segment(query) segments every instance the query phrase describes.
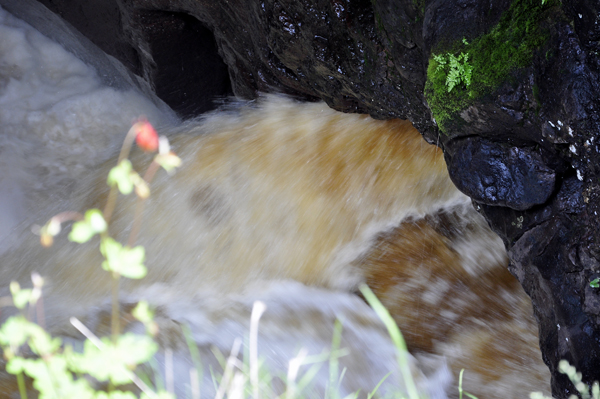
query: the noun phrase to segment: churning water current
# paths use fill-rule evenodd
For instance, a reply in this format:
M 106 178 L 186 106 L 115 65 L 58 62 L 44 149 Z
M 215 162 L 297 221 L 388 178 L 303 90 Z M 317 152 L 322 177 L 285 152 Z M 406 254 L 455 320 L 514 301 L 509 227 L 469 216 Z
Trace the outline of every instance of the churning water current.
M 218 367 L 212 348 L 227 354 L 236 338 L 247 337 L 253 301 L 262 300 L 267 308 L 259 327 L 259 354 L 274 375 L 286 374 L 289 360 L 303 350 L 312 355 L 329 350 L 336 318 L 343 324 L 341 346 L 350 352 L 340 359 L 340 369 L 347 368 L 339 389 L 342 396 L 355 391 L 368 392 L 390 371 L 381 392 L 404 390 L 395 359 L 395 350 L 381 321 L 354 291 L 365 280 L 383 300 L 406 333 L 412 353 L 411 364 L 420 390 L 433 398 L 455 397 L 457 369 L 466 368 L 465 388 L 485 398 L 526 397 L 530 389 L 547 390 L 548 375 L 537 348 L 535 328 L 527 298 L 506 270 L 506 257 L 502 245 L 449 180 L 440 150 L 426 144 L 410 124 L 404 121 L 375 121 L 365 116 L 340 114 L 321 104 L 300 104 L 284 97 L 266 96 L 254 103 L 234 102 L 198 120 L 181 122 L 155 98 L 149 98 L 133 87 L 105 87 L 98 70 L 82 61 L 0 7 L 0 288 L 5 296 L 11 279 L 26 285 L 32 270 L 41 273 L 48 281 L 44 296 L 46 323 L 50 331 L 73 341 L 82 339 L 67 320 L 74 314 L 98 334 L 108 331 L 110 279 L 100 268 L 100 255 L 93 245 L 74 245 L 62 234 L 51 249 L 42 249 L 29 229 L 59 212 L 99 207 L 107 192 L 105 178 L 128 128 L 142 115 L 171 140 L 184 165 L 172 177 L 162 172 L 152 184 L 139 243 L 146 247 L 149 276 L 138 282 L 123 283 L 121 301 L 126 307 L 145 297 L 157 310 L 160 345 L 173 351 L 175 384 L 179 397 L 189 396 L 191 360 L 180 326 L 187 324 L 205 362 L 202 388 L 203 398 L 215 395 L 208 367 Z M 131 227 L 133 203 L 122 196 L 110 232 L 124 241 Z M 307 391 L 321 398 L 329 383 L 329 366 L 323 364 Z M 131 158 L 139 171 L 148 164 L 148 155 L 134 151 Z M 140 330 L 133 322 L 125 328 Z M 162 351 L 157 362 L 164 364 Z

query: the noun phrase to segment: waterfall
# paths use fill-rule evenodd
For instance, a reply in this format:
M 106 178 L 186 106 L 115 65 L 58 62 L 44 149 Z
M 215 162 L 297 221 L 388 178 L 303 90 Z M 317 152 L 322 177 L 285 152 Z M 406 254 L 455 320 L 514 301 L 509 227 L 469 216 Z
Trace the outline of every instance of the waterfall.
M 148 277 L 123 283 L 120 299 L 125 311 L 145 297 L 156 310 L 160 347 L 173 351 L 175 384 L 179 398 L 189 394 L 191 359 L 181 326 L 187 324 L 205 362 L 202 394 L 214 396 L 209 367 L 219 368 L 213 347 L 227 355 L 235 339 L 247 336 L 252 305 L 258 299 L 267 305 L 259 328 L 258 351 L 273 374 L 286 372 L 289 361 L 302 350 L 315 355 L 330 349 L 336 319 L 342 323 L 341 347 L 349 352 L 338 360 L 346 371 L 338 391 L 344 396 L 356 391 L 369 392 L 391 370 L 381 389 L 383 394 L 405 389 L 396 364 L 396 351 L 382 322 L 356 293 L 359 283 L 367 282 L 391 310 L 414 353 L 409 362 L 420 390 L 433 398 L 455 397 L 457 366 L 466 368 L 465 388 L 484 397 L 524 397 L 532 389 L 548 391 L 549 374 L 541 361 L 529 300 L 506 270 L 504 246 L 448 178 L 441 150 L 426 143 L 408 121 L 376 121 L 367 116 L 337 113 L 322 103 L 299 103 L 283 96 L 265 95 L 253 102 L 229 101 L 227 105 L 198 119 L 181 122 L 155 98 L 149 97 L 134 85 L 107 86 L 101 68 L 84 62 L 0 7 L 0 294 L 8 295 L 8 283 L 14 279 L 26 286 L 33 270 L 45 277 L 44 304 L 47 330 L 74 343 L 82 339 L 67 321 L 74 315 L 99 335 L 110 330 L 110 276 L 102 270 L 97 243 L 78 245 L 68 241 L 63 231 L 50 249 L 42 248 L 30 228 L 63 211 L 101 207 L 107 194 L 106 177 L 128 128 L 143 114 L 170 142 L 184 164 L 171 176 L 161 170 L 152 183 L 139 241 L 147 250 Z M 109 232 L 124 242 L 130 230 L 135 200 L 121 196 Z M 308 390 L 321 398 L 330 381 L 326 363 L 319 369 Z M 143 172 L 151 158 L 134 149 L 131 157 L 136 170 Z M 131 322 L 124 328 L 137 332 L 141 325 Z M 161 366 L 166 361 L 162 352 L 156 357 Z

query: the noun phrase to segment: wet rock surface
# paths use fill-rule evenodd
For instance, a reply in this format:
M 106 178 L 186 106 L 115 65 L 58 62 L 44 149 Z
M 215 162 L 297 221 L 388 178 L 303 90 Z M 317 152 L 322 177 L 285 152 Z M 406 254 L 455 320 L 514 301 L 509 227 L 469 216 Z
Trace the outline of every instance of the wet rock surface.
M 450 175 L 455 184 L 459 184 L 463 192 L 479 203 L 497 206 L 504 206 L 518 210 L 525 210 L 539 204 L 543 204 L 555 190 L 555 172 L 545 164 L 537 152 L 528 148 L 524 148 L 503 146 L 486 140 L 472 137 L 462 139 L 447 147 L 446 154 L 449 160 L 448 165 Z M 473 163 L 482 166 L 475 170 L 470 169 Z
M 146 80 L 152 87 L 157 95 L 164 101 L 181 117 L 192 117 L 216 108 L 222 98 L 232 95 L 231 84 L 227 67 L 218 52 L 214 35 L 208 27 L 193 16 L 186 12 L 180 12 L 180 7 L 170 8 L 157 7 L 145 2 L 137 2 L 141 7 L 129 10 L 123 2 L 112 0 L 94 0 L 82 2 L 55 0 L 40 0 L 41 3 L 62 17 L 108 54 L 118 59 L 131 71 Z M 14 0 L 3 0 L 9 4 Z
M 471 197 L 510 250 L 511 269 L 532 299 L 540 327 L 541 350 L 553 374 L 553 395 L 566 399 L 573 388 L 557 370 L 557 361 L 564 358 L 578 367 L 586 381 L 600 380 L 600 290 L 589 287 L 589 282 L 600 275 L 600 151 L 598 147 L 600 108 L 600 3 L 593 0 L 471 0 L 98 0 L 77 4 L 67 0 L 39 0 L 73 24 L 109 54 L 117 58 L 137 74 L 146 78 L 160 95 L 185 117 L 211 107 L 198 104 L 231 91 L 223 74 L 226 69 L 235 95 L 253 99 L 260 92 L 284 92 L 305 100 L 323 100 L 339 111 L 368 113 L 376 118 L 409 118 L 428 141 L 443 147 L 452 177 L 457 186 Z

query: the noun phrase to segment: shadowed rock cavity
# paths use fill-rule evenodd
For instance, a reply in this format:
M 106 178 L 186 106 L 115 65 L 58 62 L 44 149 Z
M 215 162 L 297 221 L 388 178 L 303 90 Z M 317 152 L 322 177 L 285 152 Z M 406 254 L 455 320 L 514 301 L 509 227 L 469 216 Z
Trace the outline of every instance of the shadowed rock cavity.
M 376 118 L 409 118 L 428 141 L 444 148 L 452 179 L 461 190 L 468 193 L 510 250 L 512 272 L 517 276 L 532 299 L 540 327 L 541 349 L 553 376 L 553 395 L 564 399 L 574 392 L 570 383 L 557 370 L 558 359 L 566 358 L 582 372 L 585 381 L 600 380 L 600 293 L 588 283 L 600 274 L 600 151 L 598 147 L 600 96 L 600 3 L 596 0 L 489 0 L 97 0 L 75 4 L 68 0 L 40 0 L 73 24 L 108 53 L 116 57 L 148 82 L 184 116 L 203 111 L 203 97 L 228 93 L 226 85 L 203 92 L 202 84 L 222 81 L 223 66 L 215 61 L 217 53 L 227 66 L 233 92 L 243 98 L 255 98 L 259 92 L 280 91 L 308 100 L 322 99 L 339 111 L 368 113 Z M 207 49 L 208 32 L 214 35 L 217 51 L 206 50 L 213 58 L 197 49 Z
M 136 16 L 139 29 L 135 34 L 141 34 L 137 39 L 139 46 L 148 50 L 142 54 L 145 78 L 153 83 L 156 90 L 156 94 L 174 109 L 182 117 L 194 116 L 215 108 L 214 100 L 232 94 L 227 68 L 218 54 L 213 34 L 196 19 L 188 14 L 184 13 L 156 11 L 140 11 Z
M 134 73 L 144 78 L 153 88 L 156 94 L 181 117 L 191 117 L 216 108 L 220 99 L 233 95 L 227 67 L 219 54 L 213 33 L 197 19 L 185 12 L 157 9 L 153 7 L 137 9 L 131 13 L 123 13 L 124 5 L 121 1 L 109 0 L 94 0 L 82 2 L 47 0 L 40 0 L 40 2 L 61 16 L 84 34 L 108 54 L 117 58 Z

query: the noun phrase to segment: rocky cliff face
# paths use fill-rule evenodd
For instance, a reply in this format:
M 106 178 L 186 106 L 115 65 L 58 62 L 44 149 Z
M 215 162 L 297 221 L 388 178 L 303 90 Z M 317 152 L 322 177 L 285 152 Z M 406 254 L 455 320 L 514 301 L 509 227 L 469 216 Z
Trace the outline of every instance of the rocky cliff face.
M 590 281 L 600 276 L 600 159 L 599 142 L 600 3 L 595 0 L 316 0 L 97 0 L 77 3 L 67 0 L 38 0 L 69 21 L 111 55 L 117 57 L 134 72 L 148 80 L 159 95 L 184 117 L 212 108 L 210 98 L 232 92 L 243 98 L 253 98 L 260 92 L 284 92 L 306 100 L 322 99 L 339 111 L 367 113 L 376 118 L 409 118 L 429 142 L 442 146 L 453 182 L 472 198 L 477 209 L 483 213 L 509 249 L 512 270 L 532 298 L 540 328 L 541 350 L 552 372 L 554 396 L 566 398 L 573 388 L 557 370 L 558 360 L 565 358 L 578 367 L 586 381 L 600 379 L 600 290 L 590 287 Z

